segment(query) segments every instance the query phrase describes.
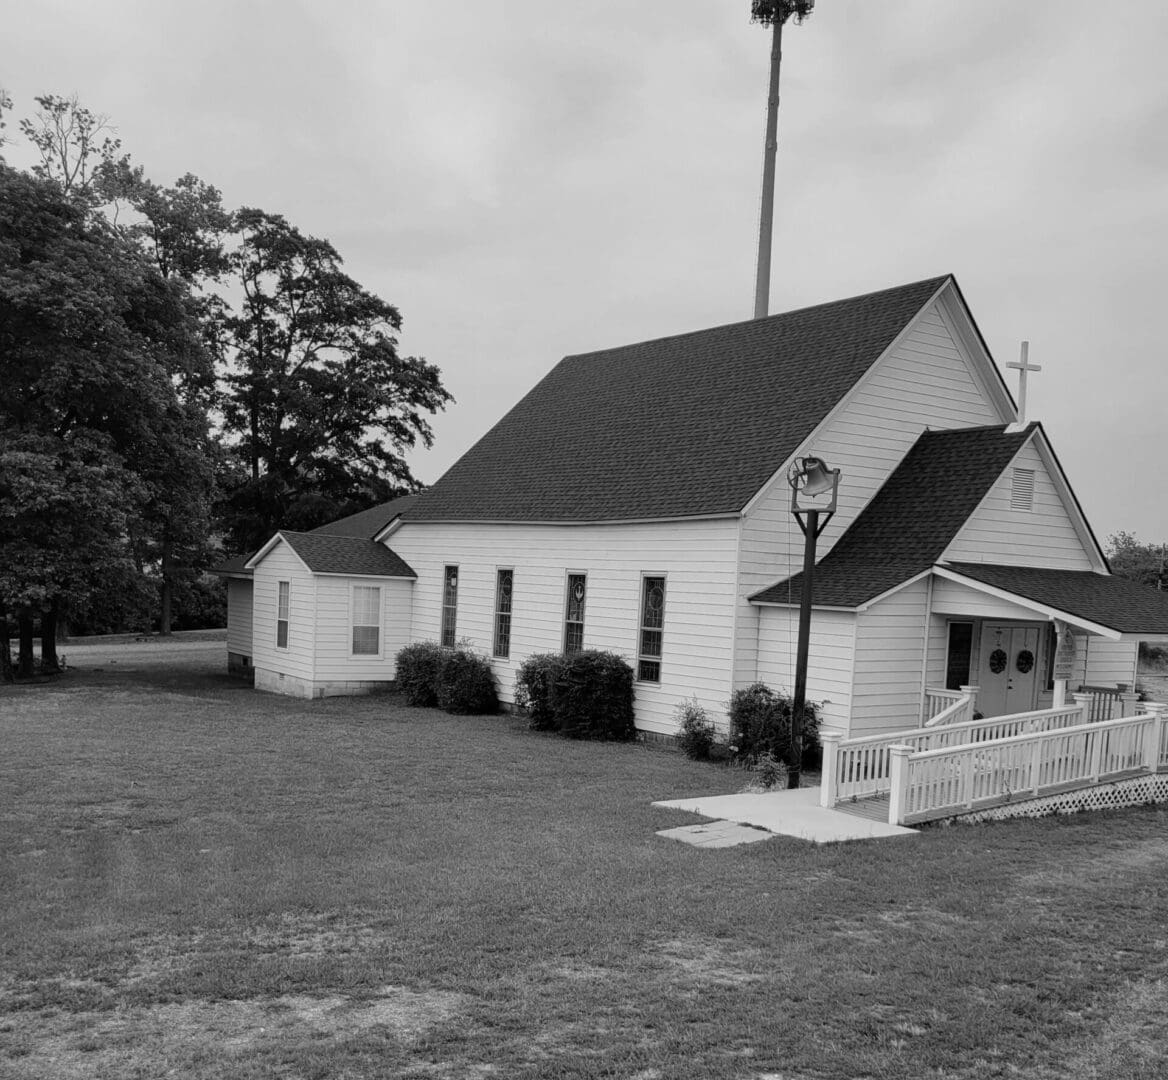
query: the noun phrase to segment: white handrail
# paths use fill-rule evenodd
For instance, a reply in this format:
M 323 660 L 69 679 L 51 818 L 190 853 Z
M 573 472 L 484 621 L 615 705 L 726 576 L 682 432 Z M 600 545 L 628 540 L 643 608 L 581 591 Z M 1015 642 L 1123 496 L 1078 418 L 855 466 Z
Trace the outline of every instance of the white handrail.
M 964 723 L 972 719 L 973 709 L 973 698 L 969 696 L 959 696 L 959 698 L 946 708 L 927 720 L 924 726 L 928 728 Z
M 1001 804 L 1020 797 L 1032 798 L 1045 793 L 1093 784 L 1168 767 L 1166 725 L 1159 712 L 1148 712 L 1137 716 L 1035 731 L 987 741 L 917 751 L 908 756 L 899 772 L 903 787 L 893 798 L 900 824 Z
M 831 790 L 835 801 L 856 799 L 884 793 L 891 788 L 891 747 L 909 746 L 915 753 L 973 744 L 982 745 L 997 739 L 1013 737 L 1035 731 L 1043 731 L 1084 723 L 1083 706 L 1073 705 L 1059 708 L 945 725 L 932 728 L 916 728 L 894 733 L 863 737 L 825 744 L 823 770 L 832 774 Z

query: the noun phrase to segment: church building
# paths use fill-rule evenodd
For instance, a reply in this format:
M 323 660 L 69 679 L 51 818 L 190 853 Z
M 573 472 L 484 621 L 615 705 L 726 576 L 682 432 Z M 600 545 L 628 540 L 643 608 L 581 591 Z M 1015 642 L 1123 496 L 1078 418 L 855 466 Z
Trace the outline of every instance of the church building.
M 674 734 L 678 702 L 695 696 L 724 730 L 732 690 L 759 681 L 790 691 L 793 685 L 804 538 L 791 511 L 791 465 L 811 455 L 840 470 L 837 510 L 819 539 L 814 582 L 807 697 L 821 704 L 824 725 L 851 737 L 913 728 L 973 686 L 977 710 L 989 717 L 1048 707 L 1060 682 L 1126 688 L 1135 682 L 1138 642 L 1168 638 L 1168 598 L 1114 576 L 1041 424 L 1023 422 L 952 275 L 790 312 L 563 359 L 430 489 L 307 533 L 280 531 L 254 555 L 219 568 L 229 585 L 229 665 L 254 672 L 256 688 L 309 697 L 367 691 L 393 681 L 395 652 L 412 641 L 465 642 L 490 660 L 502 701 L 511 702 L 517 666 L 530 654 L 587 648 L 619 652 L 635 668 L 636 725 L 645 732 Z

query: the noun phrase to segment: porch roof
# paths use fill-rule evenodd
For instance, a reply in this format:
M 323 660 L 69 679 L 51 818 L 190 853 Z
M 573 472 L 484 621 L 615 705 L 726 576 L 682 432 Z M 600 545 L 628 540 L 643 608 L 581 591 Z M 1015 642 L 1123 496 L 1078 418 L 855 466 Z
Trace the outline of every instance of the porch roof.
M 941 572 L 960 576 L 1053 610 L 1107 628 L 1126 637 L 1168 638 L 1168 594 L 1127 579 L 1093 572 L 987 564 L 953 563 L 937 568 Z

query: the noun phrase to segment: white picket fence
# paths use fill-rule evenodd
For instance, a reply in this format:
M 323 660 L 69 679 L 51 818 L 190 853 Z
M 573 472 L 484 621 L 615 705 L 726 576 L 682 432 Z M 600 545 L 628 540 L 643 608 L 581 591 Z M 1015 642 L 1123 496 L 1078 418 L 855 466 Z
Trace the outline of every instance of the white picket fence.
M 825 806 L 882 795 L 889 797 L 889 821 L 896 824 L 912 823 L 1151 772 L 1168 771 L 1168 705 L 1150 705 L 1143 714 L 1102 722 L 1088 722 L 1082 703 L 1074 706 L 851 740 L 825 732 L 821 803 Z

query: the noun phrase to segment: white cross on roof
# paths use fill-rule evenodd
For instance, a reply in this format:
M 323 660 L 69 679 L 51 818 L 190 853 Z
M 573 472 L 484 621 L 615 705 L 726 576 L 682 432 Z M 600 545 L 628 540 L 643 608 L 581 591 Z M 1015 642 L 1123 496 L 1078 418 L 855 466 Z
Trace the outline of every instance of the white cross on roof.
M 1021 425 L 1026 423 L 1027 417 L 1027 378 L 1029 373 L 1043 370 L 1041 366 L 1030 364 L 1028 359 L 1029 341 L 1022 341 L 1020 362 L 1008 362 L 1006 366 L 1019 371 L 1019 394 L 1017 423 Z

